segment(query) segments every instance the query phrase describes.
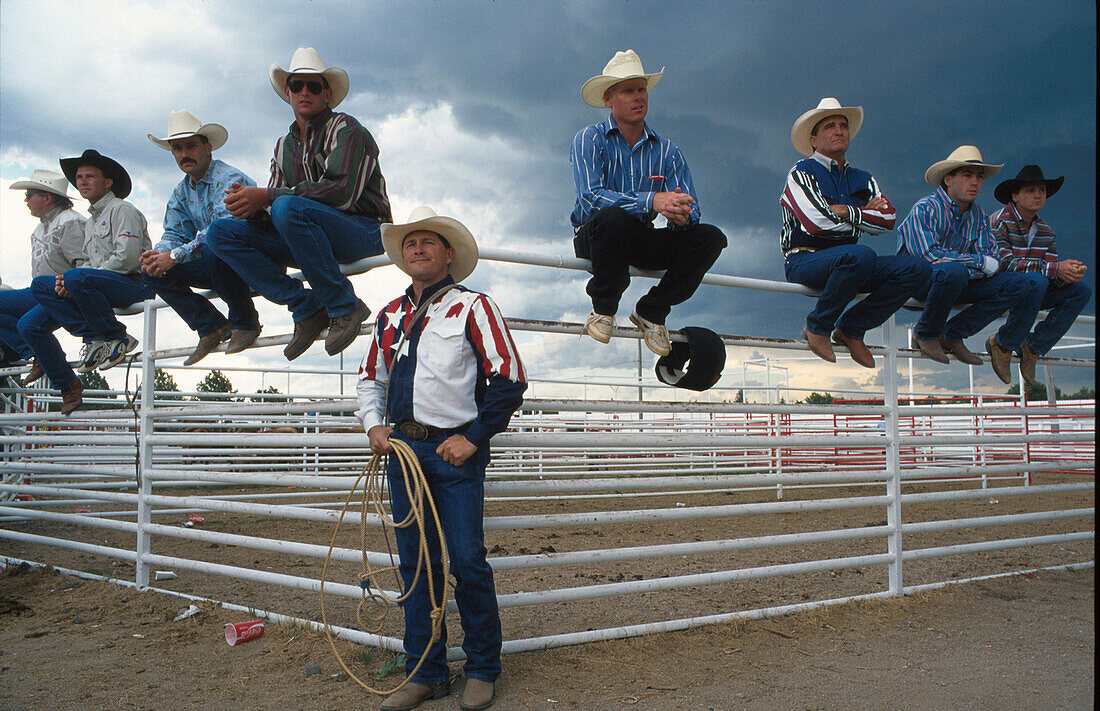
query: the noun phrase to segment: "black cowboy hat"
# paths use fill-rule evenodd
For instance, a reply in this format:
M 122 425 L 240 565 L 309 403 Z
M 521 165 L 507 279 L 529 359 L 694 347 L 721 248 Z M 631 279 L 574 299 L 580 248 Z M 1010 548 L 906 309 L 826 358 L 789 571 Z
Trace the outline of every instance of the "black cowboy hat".
M 105 177 L 112 180 L 111 192 L 117 197 L 123 199 L 129 195 L 132 189 L 132 182 L 124 168 L 111 158 L 102 155 L 94 149 L 86 149 L 80 157 L 60 159 L 59 163 L 63 173 L 71 184 L 76 187 L 75 175 L 79 167 L 83 165 L 90 165 L 98 168 L 103 171 Z
M 1001 182 L 995 189 L 994 193 L 995 199 L 1004 204 L 1011 202 L 1013 192 L 1017 192 L 1024 184 L 1045 182 L 1047 198 L 1053 195 L 1060 189 L 1064 181 L 1064 176 L 1049 180 L 1045 178 L 1041 169 L 1038 165 L 1025 165 L 1015 178 Z
M 725 363 L 726 352 L 724 343 L 719 335 L 707 328 L 687 326 L 679 330 L 687 338 L 687 342 L 673 341 L 669 354 L 658 359 L 655 369 L 658 380 L 667 384 L 697 391 L 706 391 L 718 381 Z

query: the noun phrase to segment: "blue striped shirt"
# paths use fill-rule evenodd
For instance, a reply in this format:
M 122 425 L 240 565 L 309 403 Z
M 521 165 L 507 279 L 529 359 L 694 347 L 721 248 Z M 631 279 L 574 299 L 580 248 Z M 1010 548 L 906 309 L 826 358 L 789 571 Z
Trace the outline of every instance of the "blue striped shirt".
M 679 149 L 672 142 L 661 138 L 646 125 L 644 137 L 631 148 L 610 116 L 605 122 L 589 126 L 578 132 L 573 140 L 570 155 L 577 198 L 570 220 L 575 227 L 581 226 L 600 210 L 609 207 L 618 207 L 646 222 L 652 222 L 658 214 L 652 209 L 655 192 L 673 192 L 677 188 L 695 198 L 689 223 L 698 223 L 701 213 L 689 169 Z
M 919 200 L 898 228 L 897 253 L 922 256 L 932 263 L 947 261 L 962 262 L 968 266 L 971 280 L 983 276 L 982 268 L 986 256 L 997 258 L 998 252 L 985 212 L 975 202 L 965 213 L 961 213 L 958 204 L 948 196 L 943 188 L 939 186 L 934 193 Z

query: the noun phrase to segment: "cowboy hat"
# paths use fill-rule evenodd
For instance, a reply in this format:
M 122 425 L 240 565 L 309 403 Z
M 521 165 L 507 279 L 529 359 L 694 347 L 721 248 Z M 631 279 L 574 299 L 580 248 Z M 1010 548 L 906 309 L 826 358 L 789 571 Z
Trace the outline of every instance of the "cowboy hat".
M 105 177 L 113 181 L 111 191 L 117 198 L 124 199 L 130 194 L 132 187 L 131 179 L 123 167 L 111 158 L 102 155 L 93 149 L 86 149 L 80 157 L 60 159 L 59 163 L 68 182 L 76 186 L 76 172 L 80 166 L 89 165 L 99 168 L 103 172 Z
M 332 93 L 332 98 L 328 107 L 334 108 L 342 102 L 348 93 L 350 84 L 348 74 L 342 69 L 334 67 L 326 68 L 317 51 L 311 47 L 299 47 L 294 53 L 288 69 L 284 70 L 273 62 L 269 70 L 269 76 L 271 84 L 278 96 L 288 103 L 290 103 L 285 94 L 286 83 L 288 76 L 295 74 L 319 74 L 325 78 Z
M 212 150 L 216 150 L 226 143 L 229 134 L 225 128 L 217 124 L 203 124 L 186 110 L 169 112 L 166 137 L 158 138 L 151 134 L 146 134 L 151 142 L 167 150 L 171 150 L 170 140 L 183 139 L 198 135 L 205 136 L 209 142 Z
M 1012 201 L 1012 194 L 1018 191 L 1025 185 L 1031 183 L 1044 183 L 1046 188 L 1046 196 L 1050 197 L 1058 191 L 1064 182 L 1064 175 L 1054 179 L 1045 179 L 1041 168 L 1037 165 L 1025 165 L 1015 178 L 1003 181 L 995 188 L 994 195 L 999 202 L 1006 204 Z
M 9 187 L 14 190 L 27 189 L 42 191 L 68 198 L 67 191 L 68 184 L 65 175 L 52 171 L 37 169 L 32 171 L 30 179 L 22 179 L 12 183 Z
M 433 232 L 441 236 L 455 250 L 455 256 L 449 267 L 449 273 L 456 282 L 460 282 L 471 274 L 476 266 L 479 254 L 476 242 L 469 230 L 461 222 L 449 217 L 437 216 L 434 210 L 427 206 L 419 206 L 413 210 L 405 224 L 382 224 L 381 229 L 382 242 L 386 253 L 390 260 L 403 271 L 408 273 L 402 254 L 402 245 L 405 237 L 410 233 L 423 230 Z
M 636 78 L 645 78 L 647 82 L 647 90 L 652 89 L 663 75 L 664 67 L 658 72 L 650 74 L 645 73 L 640 59 L 633 49 L 629 49 L 625 51 L 618 51 L 605 66 L 602 74 L 591 78 L 582 86 L 581 93 L 582 98 L 586 104 L 599 108 L 605 108 L 603 97 L 606 90 L 612 86 L 623 81 Z
M 826 97 L 821 99 L 817 107 L 803 113 L 794 123 L 791 130 L 791 141 L 797 151 L 806 156 L 811 156 L 814 152 L 810 139 L 813 130 L 820 121 L 828 116 L 841 115 L 848 119 L 849 137 L 854 138 L 860 129 L 863 119 L 863 110 L 861 106 L 849 107 L 843 107 L 836 98 Z
M 964 166 L 981 167 L 983 171 L 983 177 L 988 178 L 995 174 L 1002 168 L 1004 164 L 990 164 L 984 163 L 981 153 L 975 146 L 964 145 L 957 148 L 945 159 L 932 164 L 925 173 L 925 181 L 936 187 L 940 187 L 943 181 L 944 176 L 952 171 Z

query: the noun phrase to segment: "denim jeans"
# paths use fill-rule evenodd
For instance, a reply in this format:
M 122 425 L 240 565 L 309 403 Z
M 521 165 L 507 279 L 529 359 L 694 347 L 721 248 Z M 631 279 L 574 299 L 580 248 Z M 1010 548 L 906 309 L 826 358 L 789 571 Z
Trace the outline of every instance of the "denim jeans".
M 255 329 L 259 327 L 259 320 L 248 285 L 224 262 L 213 255 L 209 249 L 202 249 L 196 259 L 175 265 L 159 278 L 143 274 L 146 285 L 165 301 L 184 321 L 187 325 L 201 337 L 209 334 L 225 325 L 227 321 L 208 299 L 192 291 L 190 287 L 211 288 L 226 302 L 229 315 L 228 322 L 233 329 Z
M 1019 351 L 1025 338 L 1032 352 L 1041 355 L 1046 354 L 1065 334 L 1091 298 L 1092 290 L 1082 282 L 1057 287 L 1042 273 L 1027 273 L 1021 275 L 1035 285 L 1025 302 L 1020 306 L 1021 316 L 1014 330 L 1005 336 L 1003 344 L 1012 350 Z M 1047 318 L 1035 324 L 1034 331 L 1028 332 L 1040 309 L 1048 311 Z
M 0 290 L 0 344 L 5 352 L 0 356 L 4 361 L 25 360 L 30 359 L 33 354 L 30 348 L 18 331 L 17 326 L 18 320 L 38 305 L 29 287 L 22 289 Z
M 916 297 L 925 301 L 923 312 L 914 329 L 915 334 L 922 339 L 944 338 L 953 342 L 961 341 L 979 331 L 1007 310 L 1009 314 L 1005 324 L 997 331 L 996 340 L 1001 347 L 1011 351 L 1018 348 L 1023 335 L 1034 320 L 1035 310 L 1028 316 L 1028 301 L 1038 289 L 1037 283 L 1020 273 L 999 272 L 989 277 L 970 279 L 968 267 L 958 262 L 947 262 L 932 265 L 932 279 L 926 293 Z M 972 305 L 947 320 L 954 303 L 968 303 Z
M 716 226 L 698 223 L 682 228 L 657 228 L 616 207 L 608 207 L 599 211 L 578 230 L 574 243 L 575 255 L 592 261 L 592 276 L 586 287 L 596 313 L 613 316 L 617 312 L 620 298 L 630 283 L 629 266 L 650 270 L 665 270 L 664 276 L 638 301 L 635 309 L 640 316 L 652 322 L 663 324 L 674 305 L 684 302 L 693 295 L 707 271 L 714 263 L 727 243 L 724 235 Z
M 926 289 L 931 275 L 931 267 L 925 259 L 908 255 L 880 256 L 867 246 L 855 244 L 836 246 L 812 252 L 801 252 L 790 255 L 785 261 L 785 274 L 787 281 L 822 290 L 814 310 L 808 315 L 806 325 L 811 333 L 829 336 L 835 327 L 848 337 L 862 340 L 867 330 L 881 325 L 910 298 Z M 869 292 L 867 297 L 844 310 L 860 292 Z
M 66 360 L 64 352 L 52 334 L 60 325 L 74 335 L 82 337 L 86 341 L 112 340 L 122 338 L 127 331 L 115 316 L 112 308 L 125 307 L 149 297 L 150 293 L 140 279 L 101 269 L 77 268 L 69 270 L 63 275 L 65 286 L 71 297 L 60 297 L 54 290 L 55 280 L 53 276 L 36 277 L 32 282 L 31 289 L 32 293 L 45 312 L 44 317 L 30 321 L 25 317 L 19 321 L 19 331 L 34 352 L 38 362 L 46 373 L 54 387 L 61 389 L 71 384 L 76 376 Z
M 501 627 L 492 570 L 487 562 L 483 528 L 484 480 L 489 458 L 488 446 L 481 446 L 460 468 L 448 464 L 434 451 L 446 437 L 430 437 L 424 442 L 408 441 L 395 432 L 395 436 L 409 444 L 418 458 L 439 513 L 450 561 L 450 571 L 456 581 L 454 594 L 464 634 L 462 647 L 466 655 L 464 671 L 467 678 L 493 682 L 500 674 Z M 407 656 L 406 673 L 410 673 L 423 655 L 426 659 L 412 681 L 429 684 L 442 682 L 448 678 L 446 658 L 446 625 L 437 643 L 425 652 L 431 633 L 429 614 L 431 608 L 427 582 L 423 572 L 412 593 L 404 602 L 405 628 L 404 645 Z M 420 533 L 414 525 L 397 531 L 395 536 L 400 558 L 400 573 L 407 591 L 415 578 Z M 399 521 L 409 514 L 410 504 L 397 457 L 390 455 L 387 469 L 393 517 Z M 433 520 L 429 515 L 427 537 L 430 554 L 432 580 L 437 596 L 441 595 L 444 574 L 440 561 L 440 548 Z
M 288 306 L 295 322 L 305 320 L 323 308 L 333 317 L 347 314 L 354 310 L 357 301 L 351 282 L 340 272 L 339 265 L 382 253 L 379 223 L 372 218 L 350 215 L 316 201 L 292 196 L 280 196 L 271 205 L 271 225 L 248 220 L 218 219 L 207 229 L 207 246 L 250 286 L 270 301 Z M 285 274 L 288 265 L 300 268 L 310 288 Z

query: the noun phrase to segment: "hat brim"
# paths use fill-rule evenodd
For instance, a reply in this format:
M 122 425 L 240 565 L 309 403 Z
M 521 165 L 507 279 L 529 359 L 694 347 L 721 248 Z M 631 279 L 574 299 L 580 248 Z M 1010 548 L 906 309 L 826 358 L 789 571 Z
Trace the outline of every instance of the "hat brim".
M 197 131 L 191 132 L 187 132 L 163 138 L 156 137 L 152 134 L 147 134 L 149 140 L 160 147 L 170 151 L 171 149 L 170 141 L 184 139 L 199 135 L 205 136 L 210 143 L 213 150 L 217 150 L 225 144 L 228 138 L 228 133 L 226 129 L 220 125 L 216 124 L 206 124 L 201 126 Z
M 397 267 L 408 275 L 408 270 L 402 256 L 402 244 L 405 237 L 410 233 L 423 230 L 437 233 L 445 239 L 455 251 L 455 256 L 449 267 L 449 273 L 456 282 L 461 282 L 474 271 L 479 257 L 479 251 L 474 237 L 462 223 L 452 218 L 443 216 L 434 216 L 406 224 L 394 224 L 386 223 L 381 226 L 382 243 L 386 254 Z
M 843 115 L 848 120 L 849 138 L 855 138 L 859 131 L 865 115 L 861 106 L 851 107 L 827 108 L 822 109 L 818 108 L 812 109 L 802 114 L 794 123 L 791 130 L 791 141 L 796 150 L 804 156 L 813 156 L 814 150 L 811 141 L 811 134 L 815 126 L 824 118 L 835 115 Z
M 303 70 L 292 72 L 283 69 L 273 62 L 269 70 L 269 80 L 276 94 L 286 103 L 290 103 L 285 93 L 287 77 L 295 73 L 307 73 L 318 74 L 324 77 L 333 93 L 329 108 L 335 108 L 344 100 L 349 92 L 350 82 L 348 74 L 342 69 L 335 67 L 329 67 L 320 72 Z
M 1048 198 L 1054 195 L 1061 187 L 1064 182 L 1065 176 L 1061 176 L 1053 179 L 1035 180 L 1020 180 L 1015 178 L 1004 181 L 997 186 L 994 191 L 995 200 L 1003 204 L 1009 204 L 1012 200 L 1012 194 L 1017 191 L 1024 185 L 1031 183 L 1042 182 L 1046 184 L 1046 197 Z
M 46 192 L 63 197 L 68 198 L 67 192 L 58 190 L 52 186 L 27 179 L 29 180 L 19 180 L 12 183 L 9 188 L 15 190 L 24 190 L 31 189 Z
M 128 197 L 132 189 L 132 182 L 129 175 L 121 165 L 109 157 L 96 153 L 90 157 L 87 151 L 79 157 L 60 159 L 59 164 L 69 183 L 76 187 L 75 177 L 78 169 L 81 165 L 92 165 L 102 170 L 105 176 L 112 180 L 111 192 L 117 197 L 121 199 Z
M 586 104 L 598 108 L 606 108 L 603 96 L 607 89 L 621 82 L 639 78 L 645 78 L 647 82 L 647 91 L 652 89 L 658 82 L 662 76 L 665 69 L 663 66 L 659 72 L 648 74 L 638 74 L 622 77 L 603 75 L 594 76 L 585 82 L 581 89 L 581 97 Z
M 925 177 L 926 182 L 935 187 L 940 187 L 945 175 L 961 167 L 979 167 L 983 169 L 983 178 L 987 179 L 1003 169 L 1003 164 L 987 164 L 974 161 L 965 161 L 954 159 L 946 159 L 933 164 L 926 170 Z

